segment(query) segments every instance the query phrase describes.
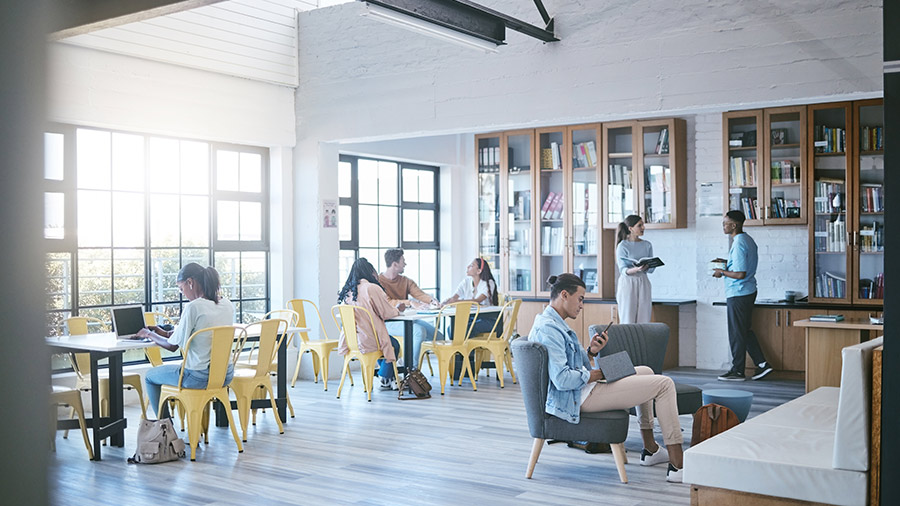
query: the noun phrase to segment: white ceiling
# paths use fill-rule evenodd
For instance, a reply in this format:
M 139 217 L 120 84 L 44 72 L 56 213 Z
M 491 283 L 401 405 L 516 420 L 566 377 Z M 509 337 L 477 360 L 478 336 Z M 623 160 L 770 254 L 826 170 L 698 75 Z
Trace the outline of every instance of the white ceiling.
M 186 11 L 67 38 L 62 42 L 257 80 L 294 87 L 298 86 L 297 13 L 354 0 L 229 0 Z

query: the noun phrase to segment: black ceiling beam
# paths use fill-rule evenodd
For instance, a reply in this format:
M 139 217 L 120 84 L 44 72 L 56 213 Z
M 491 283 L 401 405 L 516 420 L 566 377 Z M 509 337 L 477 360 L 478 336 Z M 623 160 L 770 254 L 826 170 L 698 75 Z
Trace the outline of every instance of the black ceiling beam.
M 56 16 L 50 21 L 49 40 L 57 40 L 82 34 L 166 15 L 220 2 L 224 0 L 54 0 Z
M 549 18 L 547 30 L 482 6 L 467 0 L 358 0 L 366 3 L 370 3 L 465 34 L 500 45 L 505 41 L 505 27 L 512 29 L 546 42 L 559 41 L 552 32 L 553 20 Z M 542 11 L 542 17 L 547 11 Z M 534 0 L 539 4 L 541 0 Z

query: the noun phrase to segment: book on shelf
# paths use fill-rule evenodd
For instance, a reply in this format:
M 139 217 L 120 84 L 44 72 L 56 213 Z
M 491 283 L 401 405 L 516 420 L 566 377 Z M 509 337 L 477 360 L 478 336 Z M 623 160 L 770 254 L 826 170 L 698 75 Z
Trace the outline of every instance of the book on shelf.
M 839 213 L 843 211 L 845 181 L 840 179 L 820 178 L 814 182 L 814 212 L 823 214 L 834 213 Z
M 542 206 L 540 218 L 545 219 L 549 219 L 550 215 L 550 207 L 553 202 L 554 198 L 556 194 L 553 192 L 548 192 L 547 196 Z
M 815 153 L 842 153 L 846 151 L 846 133 L 843 128 L 835 127 L 829 127 L 822 125 L 814 125 L 814 149 Z
M 552 170 L 560 170 L 562 166 L 561 164 L 561 160 L 559 144 L 556 142 L 551 142 L 550 144 L 552 156 Z
M 630 258 L 626 259 L 632 262 L 634 267 L 642 267 L 646 265 L 650 268 L 654 268 L 659 267 L 665 265 L 661 259 L 657 257 L 645 257 L 636 260 Z
M 666 127 L 661 130 L 659 134 L 655 149 L 655 154 L 668 154 L 669 150 L 668 128 Z
M 863 151 L 879 151 L 884 149 L 883 142 L 883 126 L 861 126 L 860 143 L 860 149 Z
M 844 316 L 839 314 L 831 315 L 823 315 L 811 315 L 809 318 L 810 321 L 821 322 L 838 322 L 844 320 Z
M 730 186 L 752 186 L 756 185 L 756 159 L 745 159 L 742 157 L 731 157 L 729 170 L 730 174 Z
M 817 297 L 828 298 L 845 298 L 846 294 L 846 279 L 830 272 L 825 272 L 816 276 L 815 291 Z
M 583 168 L 586 167 L 594 167 L 597 162 L 595 146 L 594 140 L 575 144 L 573 144 L 573 162 L 575 167 Z
M 864 183 L 860 185 L 861 199 L 861 212 L 884 212 L 884 189 L 882 184 L 878 183 Z
M 772 162 L 771 169 L 771 180 L 781 184 L 798 183 L 800 180 L 800 165 L 790 160 L 783 160 L 778 162 Z

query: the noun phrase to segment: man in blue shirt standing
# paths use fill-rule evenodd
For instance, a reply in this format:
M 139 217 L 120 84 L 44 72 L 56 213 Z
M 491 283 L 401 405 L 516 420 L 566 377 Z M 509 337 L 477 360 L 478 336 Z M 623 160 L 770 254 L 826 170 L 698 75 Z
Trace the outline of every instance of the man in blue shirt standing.
M 748 352 L 757 367 L 751 379 L 758 380 L 772 372 L 772 368 L 767 362 L 757 339 L 751 328 L 753 311 L 757 294 L 757 285 L 755 277 L 758 263 L 758 249 L 754 240 L 742 230 L 745 217 L 741 211 L 731 210 L 725 214 L 723 221 L 723 230 L 732 240 L 725 269 L 715 269 L 713 275 L 717 278 L 724 277 L 727 303 L 728 332 L 732 355 L 732 369 L 717 378 L 723 381 L 745 381 L 745 356 Z

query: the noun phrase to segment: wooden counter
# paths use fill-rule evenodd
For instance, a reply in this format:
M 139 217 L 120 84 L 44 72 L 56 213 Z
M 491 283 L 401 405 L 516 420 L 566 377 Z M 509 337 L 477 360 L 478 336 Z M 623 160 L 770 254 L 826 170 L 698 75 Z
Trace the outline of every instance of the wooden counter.
M 854 345 L 869 340 L 871 330 L 882 331 L 883 325 L 872 324 L 866 319 L 855 318 L 836 322 L 827 322 L 811 321 L 807 319 L 794 321 L 793 325 L 797 327 L 804 327 L 806 331 L 806 360 L 805 377 L 806 393 L 822 386 L 832 386 L 839 387 L 842 363 L 841 351 L 844 347 Z

